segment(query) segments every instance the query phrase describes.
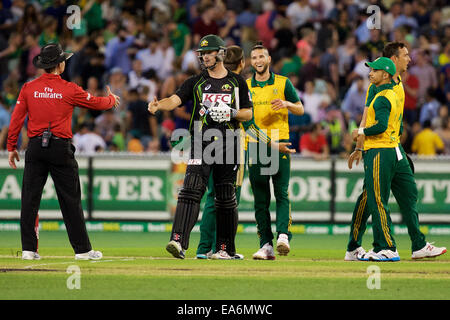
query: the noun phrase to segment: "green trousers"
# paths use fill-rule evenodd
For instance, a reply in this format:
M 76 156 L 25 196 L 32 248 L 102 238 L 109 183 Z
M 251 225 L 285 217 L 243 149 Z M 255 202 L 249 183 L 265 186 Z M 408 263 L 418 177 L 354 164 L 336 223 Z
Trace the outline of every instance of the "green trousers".
M 395 248 L 395 244 L 391 232 L 391 220 L 389 214 L 388 203 L 389 195 L 391 190 L 397 201 L 405 224 L 406 224 L 412 244 L 412 252 L 422 248 L 426 245 L 425 238 L 419 227 L 417 205 L 418 193 L 412 170 L 405 153 L 400 145 L 400 149 L 402 156 L 402 160 L 398 161 L 395 149 L 372 149 L 366 152 L 364 156 L 365 180 L 362 194 L 359 196 L 353 212 L 351 227 L 347 248 L 348 252 L 353 250 L 362 245 L 362 238 L 366 228 L 368 218 L 372 214 L 374 237 L 374 250 L 377 252 L 382 249 Z
M 289 241 L 292 237 L 290 227 L 292 222 L 291 215 L 291 211 L 288 191 L 290 175 L 290 155 L 277 152 L 278 153 L 279 165 L 278 170 L 272 175 L 261 174 L 261 169 L 271 166 L 273 164 L 262 164 L 259 159 L 255 159 L 249 156 L 249 178 L 254 197 L 255 218 L 257 226 L 257 230 L 261 248 L 266 242 L 273 245 L 272 241 L 274 237 L 271 226 L 270 207 L 271 198 L 270 185 L 270 180 L 272 180 L 274 194 L 276 202 L 276 228 L 277 236 L 281 233 L 287 234 Z M 266 154 L 270 154 L 271 150 L 269 146 Z
M 215 199 L 215 192 L 213 178 L 212 180 L 212 173 L 209 178 L 208 186 L 208 190 L 206 194 L 206 198 L 205 205 L 203 210 L 202 217 L 200 225 L 200 238 L 196 254 L 205 254 L 211 251 L 215 252 L 216 236 L 216 222 Z M 240 198 L 241 186 L 236 186 L 236 199 L 239 207 Z M 245 171 L 245 165 L 241 167 Z

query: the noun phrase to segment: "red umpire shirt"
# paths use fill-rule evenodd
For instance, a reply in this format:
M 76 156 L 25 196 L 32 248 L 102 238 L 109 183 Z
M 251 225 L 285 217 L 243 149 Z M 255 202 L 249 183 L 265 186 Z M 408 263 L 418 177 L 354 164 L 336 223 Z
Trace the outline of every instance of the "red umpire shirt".
M 64 80 L 58 75 L 49 73 L 45 73 L 40 77 L 23 85 L 11 118 L 7 143 L 7 151 L 16 151 L 18 136 L 28 113 L 28 128 L 27 133 L 28 137 L 40 136 L 50 126 L 53 135 L 62 138 L 72 138 L 72 114 L 75 106 L 82 106 L 98 110 L 106 110 L 112 108 L 115 102 L 115 99 L 112 94 L 107 97 L 96 97 L 91 95 L 75 84 Z

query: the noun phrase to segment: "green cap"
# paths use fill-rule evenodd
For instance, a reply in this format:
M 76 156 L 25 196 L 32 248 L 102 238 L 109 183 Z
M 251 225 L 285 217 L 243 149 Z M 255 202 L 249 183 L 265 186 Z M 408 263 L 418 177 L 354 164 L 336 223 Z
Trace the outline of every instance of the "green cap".
M 392 60 L 386 57 L 379 57 L 374 61 L 365 63 L 365 65 L 375 70 L 383 70 L 390 74 L 392 76 L 394 76 L 396 72 L 396 68 L 395 65 Z
M 200 41 L 199 46 L 197 50 L 197 52 L 202 51 L 218 51 L 221 49 L 226 49 L 225 43 L 220 37 L 216 35 L 211 34 L 203 37 Z

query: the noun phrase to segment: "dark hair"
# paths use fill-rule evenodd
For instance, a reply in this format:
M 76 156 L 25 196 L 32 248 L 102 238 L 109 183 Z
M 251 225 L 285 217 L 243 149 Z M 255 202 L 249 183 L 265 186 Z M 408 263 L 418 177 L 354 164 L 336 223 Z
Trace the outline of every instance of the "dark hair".
M 237 69 L 243 59 L 243 49 L 238 46 L 234 45 L 227 47 L 226 55 L 224 61 L 224 66 L 232 71 L 233 71 Z
M 406 47 L 406 46 L 404 43 L 400 42 L 391 42 L 386 44 L 383 50 L 383 54 L 382 52 L 383 57 L 391 58 L 393 56 L 398 56 L 399 54 L 399 49 Z
M 258 41 L 252 48 L 251 51 L 257 50 L 259 49 L 263 49 L 267 50 L 268 49 L 264 46 L 262 41 Z
M 56 70 L 56 66 L 51 68 L 45 69 L 44 69 L 46 73 L 52 73 Z

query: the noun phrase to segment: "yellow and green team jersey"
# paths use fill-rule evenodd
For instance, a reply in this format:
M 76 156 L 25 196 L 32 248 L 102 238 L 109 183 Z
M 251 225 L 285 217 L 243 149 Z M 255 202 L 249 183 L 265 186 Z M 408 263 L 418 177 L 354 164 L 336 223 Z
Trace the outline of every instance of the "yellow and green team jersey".
M 289 101 L 295 103 L 300 100 L 294 87 L 288 78 L 280 75 L 274 74 L 272 71 L 270 78 L 264 82 L 259 82 L 255 80 L 255 76 L 246 80 L 251 93 L 253 104 L 253 108 L 255 123 L 260 129 L 267 133 L 267 136 L 276 141 L 289 140 L 289 133 L 288 112 L 287 108 L 276 111 L 272 110 L 271 100 L 278 99 Z M 249 137 L 249 141 L 254 142 L 255 140 Z M 274 131 L 271 130 L 278 130 L 278 134 Z
M 399 99 L 400 105 L 401 105 L 401 109 L 404 110 L 405 94 L 404 87 L 401 78 L 401 76 L 398 76 L 398 83 L 393 80 L 391 82 L 394 91 Z M 371 83 L 368 88 L 366 95 L 366 102 L 364 106 L 369 107 L 375 96 L 379 91 L 379 90 L 376 86 Z M 402 134 L 403 130 L 403 122 L 401 125 L 400 131 L 400 135 Z
M 393 84 L 390 83 L 379 86 L 376 94 L 372 100 L 367 110 L 366 127 L 364 130 L 366 136 L 364 145 L 364 149 L 366 150 L 374 148 L 394 148 L 398 146 L 399 142 L 400 131 L 403 115 L 403 105 L 393 88 Z

